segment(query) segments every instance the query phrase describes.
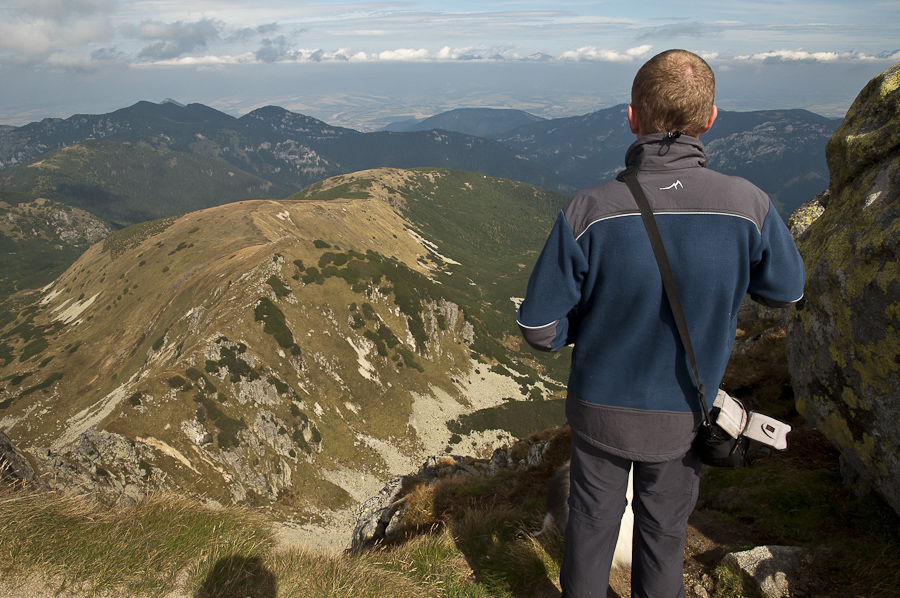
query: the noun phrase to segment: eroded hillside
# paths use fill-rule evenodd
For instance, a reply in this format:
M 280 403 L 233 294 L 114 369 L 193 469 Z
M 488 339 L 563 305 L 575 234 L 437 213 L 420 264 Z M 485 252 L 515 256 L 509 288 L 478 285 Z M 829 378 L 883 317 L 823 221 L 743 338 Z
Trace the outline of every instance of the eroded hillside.
M 223 503 L 263 505 L 310 520 L 325 511 L 347 508 L 370 495 L 388 476 L 412 470 L 425 455 L 440 451 L 452 440 L 460 451 L 470 452 L 506 433 L 502 430 L 449 431 L 446 424 L 464 414 L 516 401 L 545 402 L 559 389 L 554 362 L 546 369 L 514 339 L 514 292 L 521 289 L 562 198 L 523 184 L 453 171 L 384 169 L 330 179 L 288 200 L 248 201 L 138 225 L 115 233 L 86 252 L 64 275 L 38 293 L 7 302 L 0 339 L 0 424 L 51 485 L 78 487 L 127 502 L 159 489 L 192 493 Z

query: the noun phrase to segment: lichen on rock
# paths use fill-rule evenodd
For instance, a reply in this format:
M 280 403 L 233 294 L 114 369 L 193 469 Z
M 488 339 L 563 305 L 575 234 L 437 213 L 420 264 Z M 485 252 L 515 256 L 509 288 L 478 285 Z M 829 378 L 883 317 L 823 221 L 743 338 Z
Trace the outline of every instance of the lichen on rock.
M 806 301 L 792 313 L 787 339 L 790 368 L 799 410 L 840 448 L 848 463 L 856 469 L 900 512 L 900 291 L 900 79 L 900 63 L 871 81 L 862 91 L 826 148 L 832 184 L 824 211 L 797 239 L 807 268 Z

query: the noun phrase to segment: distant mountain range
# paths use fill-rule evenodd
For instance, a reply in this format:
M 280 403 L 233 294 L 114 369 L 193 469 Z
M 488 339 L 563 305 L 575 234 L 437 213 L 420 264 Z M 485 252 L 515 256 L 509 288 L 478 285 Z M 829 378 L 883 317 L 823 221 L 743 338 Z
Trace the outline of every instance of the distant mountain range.
M 827 188 L 829 179 L 824 152 L 825 145 L 840 123 L 840 119 L 831 119 L 803 110 L 771 110 L 748 112 L 721 111 L 713 128 L 701 137 L 708 150 L 709 168 L 749 179 L 769 194 L 785 219 L 800 205 Z M 493 138 L 521 150 L 533 161 L 552 170 L 562 179 L 576 188 L 588 188 L 610 178 L 623 168 L 624 154 L 635 138 L 628 128 L 625 114 L 627 106 L 623 104 L 582 116 L 545 120 L 518 110 L 463 109 L 446 112 L 427 119 L 397 123 L 386 128 L 398 131 L 415 131 L 436 128 Z
M 277 199 L 331 176 L 380 167 L 442 167 L 529 183 L 539 187 L 568 194 L 609 179 L 623 167 L 623 155 L 635 138 L 627 129 L 624 104 L 578 117 L 544 120 L 519 110 L 457 109 L 404 127 L 412 131 L 364 133 L 336 126 L 271 105 L 237 118 L 200 104 L 181 105 L 169 100 L 161 104 L 143 102 L 105 115 L 78 115 L 65 119 L 48 119 L 19 127 L 0 127 L 0 191 L 25 194 L 32 201 L 43 198 L 89 211 L 116 228 L 247 199 Z M 804 202 L 828 187 L 824 146 L 839 122 L 800 110 L 721 113 L 713 129 L 703 136 L 713 168 L 750 179 L 770 194 L 783 219 Z M 43 242 L 49 249 L 56 242 L 39 235 L 30 241 L 31 252 L 7 251 L 5 256 L 50 255 L 49 250 L 34 251 Z M 46 263 L 26 265 L 28 271 L 60 272 Z M 23 288 L 12 280 L 0 289 Z M 48 273 L 29 279 L 49 280 Z M 23 240 L 7 239 L 13 246 Z
M 488 138 L 499 138 L 514 128 L 546 120 L 521 110 L 505 109 L 473 108 L 464 108 L 449 111 L 428 118 L 407 120 L 389 124 L 382 130 L 397 132 L 424 131 L 435 129 L 440 129 Z
M 91 140 L 101 140 L 148 149 L 173 155 L 188 154 L 220 162 L 213 170 L 228 170 L 264 179 L 274 186 L 297 190 L 330 176 L 383 166 L 407 168 L 431 166 L 464 170 L 526 182 L 554 190 L 571 190 L 569 186 L 548 169 L 532 162 L 519 150 L 491 139 L 450 132 L 425 131 L 399 134 L 388 132 L 366 133 L 328 125 L 321 121 L 272 106 L 256 110 L 238 119 L 200 104 L 182 106 L 169 102 L 158 104 L 140 102 L 132 106 L 104 115 L 78 115 L 65 119 L 48 119 L 16 128 L 0 136 L 0 189 L 46 194 L 60 201 L 79 201 L 53 182 L 40 189 L 18 187 L 19 179 L 10 182 L 8 169 L 28 164 L 47 152 Z M 92 188 L 99 195 L 109 192 L 110 179 L 100 173 L 96 180 L 86 181 L 79 191 L 86 195 Z M 247 189 L 242 200 L 267 196 L 252 188 Z M 187 188 L 181 196 L 186 202 L 196 190 Z M 221 197 L 221 204 L 234 199 Z M 102 172 L 101 162 L 94 166 Z
M 578 117 L 544 120 L 519 110 L 483 109 L 455 110 L 413 123 L 394 124 L 393 131 L 366 133 L 328 125 L 321 121 L 269 105 L 238 118 L 199 104 L 181 105 L 170 101 L 160 104 L 142 102 L 106 115 L 78 115 L 65 119 L 48 119 L 0 132 L 0 172 L 0 189 L 38 194 L 93 210 L 104 200 L 87 200 L 90 195 L 125 197 L 110 177 L 102 175 L 102 161 L 93 163 L 100 181 L 59 182 L 46 172 L 41 186 L 29 181 L 26 175 L 9 176 L 8 169 L 24 165 L 52 150 L 95 139 L 157 151 L 190 154 L 211 161 L 206 166 L 194 165 L 184 169 L 183 177 L 191 178 L 187 170 L 224 171 L 258 180 L 246 183 L 241 199 L 271 197 L 302 188 L 326 177 L 377 167 L 438 167 L 465 170 L 524 182 L 566 193 L 598 184 L 623 168 L 624 151 L 635 140 L 627 128 L 624 104 Z M 785 219 L 796 207 L 825 189 L 829 181 L 824 154 L 825 144 L 840 122 L 802 110 L 746 112 L 721 111 L 715 126 L 703 136 L 713 169 L 747 178 L 770 194 Z M 170 212 L 166 207 L 129 218 L 125 213 L 99 213 L 122 225 Z M 173 201 L 185 203 L 185 211 L 197 208 L 197 188 L 169 194 Z M 234 200 L 235 194 L 210 191 L 213 200 L 222 203 Z M 133 199 L 147 209 L 157 201 L 135 195 Z M 149 185 L 167 184 L 148 175 Z M 258 178 L 271 184 L 267 189 Z
M 53 483 L 127 501 L 152 491 L 175 490 L 219 501 L 264 506 L 287 516 L 312 517 L 324 507 L 339 511 L 371 495 L 389 476 L 413 470 L 424 455 L 447 449 L 473 454 L 507 436 L 563 424 L 560 397 L 569 364 L 565 355 L 538 355 L 522 346 L 513 313 L 547 232 L 572 191 L 605 180 L 622 167 L 623 153 L 631 142 L 621 106 L 575 118 L 528 122 L 498 131 L 523 115 L 479 111 L 454 120 L 460 126 L 492 129 L 495 139 L 438 128 L 421 131 L 361 133 L 270 106 L 236 118 L 201 105 L 140 103 L 107 115 L 49 119 L 0 133 L 0 237 L 11 276 L 0 280 L 9 290 L 38 289 L 0 302 L 0 426 Z M 824 145 L 837 123 L 803 111 L 723 113 L 715 131 L 704 136 L 712 165 L 766 184 L 782 211 L 788 194 L 825 189 Z

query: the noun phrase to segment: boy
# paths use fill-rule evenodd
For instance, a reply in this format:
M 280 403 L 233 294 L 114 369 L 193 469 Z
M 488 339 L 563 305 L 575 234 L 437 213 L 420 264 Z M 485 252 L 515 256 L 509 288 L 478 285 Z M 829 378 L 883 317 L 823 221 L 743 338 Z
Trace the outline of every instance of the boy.
M 687 520 L 696 503 L 699 484 L 699 462 L 690 447 L 702 420 L 698 392 L 665 295 L 657 263 L 635 201 L 620 177 L 577 194 L 560 214 L 533 271 L 517 319 L 525 339 L 538 350 L 553 351 L 574 343 L 566 406 L 567 419 L 573 431 L 567 543 L 560 578 L 564 597 L 605 596 L 620 519 L 626 506 L 625 495 L 629 468 L 634 467 L 632 590 L 635 597 L 674 598 L 685 595 L 682 573 Z M 787 306 L 801 300 L 805 276 L 802 260 L 788 231 L 766 194 L 745 180 L 707 170 L 705 149 L 699 138 L 716 120 L 714 73 L 702 58 L 684 50 L 669 50 L 650 59 L 635 75 L 627 118 L 637 140 L 626 152 L 625 165 L 636 171 L 658 222 L 682 301 L 703 385 L 709 390 L 719 388 L 735 337 L 738 310 L 746 294 L 768 306 Z

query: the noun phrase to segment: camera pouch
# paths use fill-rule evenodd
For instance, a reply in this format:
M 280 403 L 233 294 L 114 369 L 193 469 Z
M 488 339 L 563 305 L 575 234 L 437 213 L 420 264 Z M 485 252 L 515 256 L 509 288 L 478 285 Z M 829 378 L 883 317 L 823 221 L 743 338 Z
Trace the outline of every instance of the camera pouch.
M 779 450 L 785 450 L 787 446 L 787 434 L 792 430 L 790 425 L 755 411 L 747 412 L 742 403 L 720 389 L 710 411 L 710 421 L 702 424 L 693 446 L 704 464 L 720 467 L 739 467 L 745 464 L 751 440 Z
M 714 423 L 708 423 L 704 422 L 701 426 L 693 446 L 701 462 L 707 465 L 716 467 L 737 468 L 745 465 L 750 442 L 748 438 L 744 437 L 734 438 L 720 426 Z

